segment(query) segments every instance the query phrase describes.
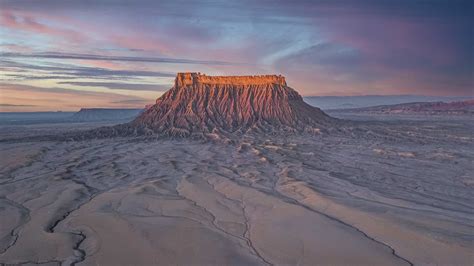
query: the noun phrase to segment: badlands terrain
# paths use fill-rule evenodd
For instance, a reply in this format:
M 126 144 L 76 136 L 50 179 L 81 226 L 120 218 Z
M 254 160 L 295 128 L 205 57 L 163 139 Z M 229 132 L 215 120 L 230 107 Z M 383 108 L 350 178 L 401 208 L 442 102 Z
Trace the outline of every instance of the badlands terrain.
M 251 111 L 236 115 L 227 106 L 209 100 L 207 105 L 215 107 L 214 113 L 203 117 L 200 104 L 185 108 L 175 105 L 173 94 L 158 99 L 158 103 L 129 124 L 117 126 L 97 123 L 13 125 L 0 127 L 0 264 L 82 265 L 473 265 L 474 213 L 472 206 L 474 199 L 474 137 L 473 116 L 447 116 L 437 119 L 404 117 L 396 118 L 359 115 L 356 120 L 349 120 L 352 114 L 337 113 L 337 120 L 306 104 L 278 78 L 263 99 L 274 99 L 284 105 L 260 111 L 253 103 Z M 232 102 L 245 102 L 235 95 L 243 95 L 252 102 L 256 94 L 244 88 L 232 97 Z M 96 134 L 99 126 L 106 126 L 99 132 L 115 132 L 113 136 Z M 212 86 L 199 86 L 203 91 L 221 90 Z M 200 102 L 199 96 L 196 100 L 184 99 L 187 103 Z M 263 124 L 256 116 L 269 117 Z M 180 131 L 174 129 L 178 120 L 181 124 Z M 163 109 L 169 102 L 171 114 Z M 185 88 L 196 87 L 192 80 Z M 132 125 L 138 128 L 130 135 Z M 60 136 L 78 136 L 67 139 Z

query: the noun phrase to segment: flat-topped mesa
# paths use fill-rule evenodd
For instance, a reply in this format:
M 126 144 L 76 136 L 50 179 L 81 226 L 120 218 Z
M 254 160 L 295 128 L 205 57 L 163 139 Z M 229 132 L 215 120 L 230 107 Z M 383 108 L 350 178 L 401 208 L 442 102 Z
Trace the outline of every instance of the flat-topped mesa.
M 240 134 L 255 133 L 276 134 L 284 132 L 318 132 L 333 125 L 334 120 L 319 109 L 305 103 L 297 91 L 287 86 L 285 79 L 282 75 L 244 76 L 208 76 L 198 73 L 178 73 L 173 87 L 156 100 L 156 104 L 145 111 L 133 121 L 127 125 L 131 132 L 139 134 L 178 137 L 197 136 L 209 134 Z
M 208 76 L 204 74 L 191 72 L 185 73 L 178 73 L 175 82 L 175 87 L 179 87 L 195 85 L 201 84 L 218 85 L 254 85 L 275 84 L 283 86 L 287 86 L 286 82 L 284 77 L 280 75 L 260 75 L 250 76 L 252 75 L 244 76 Z

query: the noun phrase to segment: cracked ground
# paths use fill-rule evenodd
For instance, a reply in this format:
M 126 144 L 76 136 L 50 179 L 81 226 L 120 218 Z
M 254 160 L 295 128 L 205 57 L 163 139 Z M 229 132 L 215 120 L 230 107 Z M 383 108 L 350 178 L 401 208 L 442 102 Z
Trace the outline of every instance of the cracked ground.
M 472 120 L 419 121 L 382 121 L 367 123 L 330 136 L 279 138 L 275 137 L 245 138 L 231 144 L 180 140 L 146 141 L 126 138 L 68 142 L 40 141 L 21 142 L 1 141 L 0 198 L 0 264 L 167 265 L 407 265 L 435 264 L 444 265 L 473 265 L 473 204 L 474 197 Z M 3 128 L 0 136 L 7 136 L 6 130 L 14 130 Z M 15 130 L 25 133 L 26 126 Z

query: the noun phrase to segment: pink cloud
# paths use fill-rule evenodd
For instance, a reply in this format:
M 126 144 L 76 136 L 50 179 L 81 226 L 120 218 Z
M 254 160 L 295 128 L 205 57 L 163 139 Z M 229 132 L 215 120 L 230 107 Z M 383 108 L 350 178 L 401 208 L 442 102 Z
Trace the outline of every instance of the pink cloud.
M 3 10 L 0 14 L 0 25 L 6 28 L 36 33 L 56 38 L 63 38 L 75 42 L 82 42 L 87 38 L 81 33 L 73 30 L 67 29 L 57 28 L 45 25 L 37 21 L 33 16 L 25 14 L 15 14 L 7 10 Z
M 435 27 L 431 24 L 416 20 L 384 19 L 369 16 L 365 17 L 353 17 L 349 16 L 335 21 L 316 21 L 317 25 L 321 27 L 323 34 L 331 41 L 353 47 L 366 54 L 378 57 L 392 53 L 402 51 L 408 56 L 412 55 L 428 59 L 432 62 L 440 65 L 451 64 L 455 64 L 456 56 L 456 48 L 451 41 L 445 39 L 449 34 L 450 28 L 445 25 L 440 24 Z
M 153 52 L 170 53 L 172 45 L 166 45 L 155 37 L 145 32 L 136 32 L 132 33 L 129 29 L 122 29 L 128 35 L 118 34 L 110 31 L 110 28 L 103 25 L 94 25 L 83 21 L 75 20 L 69 17 L 24 11 L 2 10 L 0 13 L 0 25 L 8 29 L 16 31 L 23 31 L 57 39 L 53 44 L 58 47 L 58 51 L 68 51 L 72 48 L 77 49 L 89 50 L 90 47 L 94 47 L 101 44 L 107 47 L 115 46 L 127 49 L 147 50 Z M 47 21 L 54 25 L 67 25 L 71 28 L 80 28 L 81 32 L 74 30 L 48 25 L 39 21 Z M 64 41 L 68 42 L 67 46 L 64 45 Z M 84 32 L 88 32 L 87 36 Z M 88 44 L 95 44 L 91 46 Z M 107 53 L 103 51 L 100 53 Z

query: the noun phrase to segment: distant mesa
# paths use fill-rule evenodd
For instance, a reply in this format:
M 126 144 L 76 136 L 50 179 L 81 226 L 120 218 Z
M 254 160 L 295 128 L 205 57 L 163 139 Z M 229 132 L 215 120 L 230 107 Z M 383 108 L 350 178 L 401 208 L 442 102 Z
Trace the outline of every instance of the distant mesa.
M 144 109 L 128 109 L 120 108 L 122 109 L 112 108 L 82 108 L 80 111 L 72 115 L 70 119 L 74 122 L 89 122 L 110 121 L 114 121 L 125 122 L 130 121 L 137 117 Z
M 287 85 L 284 77 L 280 75 L 240 76 L 209 76 L 198 73 L 177 73 L 174 86 L 160 97 L 153 106 L 149 107 L 130 123 L 119 125 L 111 128 L 102 128 L 97 132 L 101 135 L 112 135 L 116 136 L 133 135 L 161 136 L 166 137 L 203 137 L 217 135 L 235 134 L 239 135 L 253 133 L 277 134 L 285 132 L 290 133 L 300 132 L 317 133 L 335 124 L 337 120 L 326 115 L 323 111 L 304 102 L 299 93 Z

